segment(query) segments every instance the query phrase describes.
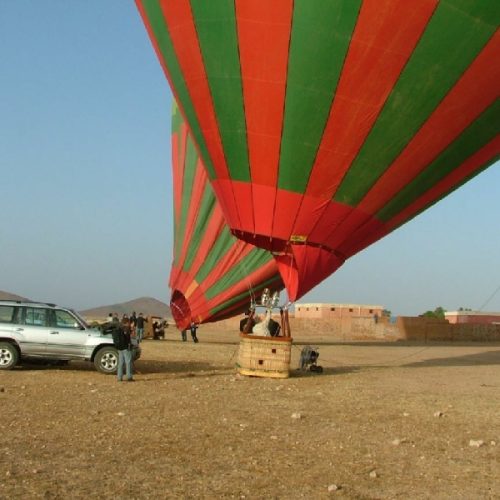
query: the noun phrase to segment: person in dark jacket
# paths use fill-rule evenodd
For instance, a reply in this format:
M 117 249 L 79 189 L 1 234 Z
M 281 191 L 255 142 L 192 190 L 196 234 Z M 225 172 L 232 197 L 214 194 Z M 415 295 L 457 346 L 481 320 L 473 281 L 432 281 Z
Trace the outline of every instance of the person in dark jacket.
M 136 327 L 136 331 L 137 339 L 139 343 L 143 340 L 145 323 L 147 322 L 147 318 L 144 318 L 142 311 L 137 318 Z
M 120 326 L 113 331 L 113 342 L 118 352 L 118 358 L 117 379 L 121 382 L 123 378 L 123 367 L 125 363 L 126 377 L 127 381 L 133 381 L 132 364 L 131 330 L 129 318 L 124 318 Z
M 191 334 L 193 342 L 197 343 L 199 342 L 197 337 L 196 332 L 198 327 L 196 323 L 193 321 L 192 320 L 190 327 Z

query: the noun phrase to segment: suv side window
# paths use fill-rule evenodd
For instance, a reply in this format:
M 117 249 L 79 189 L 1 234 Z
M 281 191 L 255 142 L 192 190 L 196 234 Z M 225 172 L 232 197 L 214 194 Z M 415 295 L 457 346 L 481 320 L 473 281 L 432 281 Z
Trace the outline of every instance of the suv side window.
M 55 326 L 58 328 L 69 328 L 73 329 L 81 327 L 80 326 L 75 317 L 68 312 L 63 310 L 55 310 Z
M 25 322 L 24 320 L 25 325 L 36 326 L 47 326 L 47 310 L 43 308 L 34 308 L 26 307 L 25 310 Z
M 14 313 L 16 308 L 14 306 L 0 305 L 0 323 L 14 323 Z

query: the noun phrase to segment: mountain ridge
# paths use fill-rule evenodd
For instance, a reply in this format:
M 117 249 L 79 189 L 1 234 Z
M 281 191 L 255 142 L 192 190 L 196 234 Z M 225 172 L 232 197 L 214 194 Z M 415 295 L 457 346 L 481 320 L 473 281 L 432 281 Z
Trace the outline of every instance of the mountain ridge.
M 121 317 L 124 313 L 129 315 L 135 311 L 138 315 L 141 311 L 145 316 L 156 316 L 164 318 L 172 318 L 170 307 L 165 303 L 152 297 L 140 297 L 128 301 L 95 307 L 79 311 L 85 317 L 93 319 L 103 319 L 111 313 L 116 313 Z M 25 301 L 31 301 L 31 299 L 6 291 L 0 290 L 0 300 Z
M 161 301 L 152 297 L 141 297 L 139 298 L 119 303 L 100 306 L 79 311 L 83 316 L 94 319 L 99 319 L 107 317 L 111 313 L 116 313 L 120 317 L 124 314 L 130 315 L 132 312 L 141 313 L 146 316 L 172 317 L 170 309 L 168 305 Z

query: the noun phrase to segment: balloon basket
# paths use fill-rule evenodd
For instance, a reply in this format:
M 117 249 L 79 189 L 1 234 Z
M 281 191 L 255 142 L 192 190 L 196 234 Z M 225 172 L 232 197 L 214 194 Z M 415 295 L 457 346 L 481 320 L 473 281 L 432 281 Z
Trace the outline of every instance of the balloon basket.
M 244 334 L 240 332 L 240 343 L 238 364 L 240 375 L 273 378 L 288 378 L 290 373 L 290 368 L 292 337 L 264 337 Z

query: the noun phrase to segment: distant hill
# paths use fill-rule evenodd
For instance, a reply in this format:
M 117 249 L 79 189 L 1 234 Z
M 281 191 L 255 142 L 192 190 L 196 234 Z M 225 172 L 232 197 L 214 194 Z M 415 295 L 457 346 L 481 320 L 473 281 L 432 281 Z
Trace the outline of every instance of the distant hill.
M 22 297 L 12 293 L 3 291 L 0 290 L 0 300 L 15 300 L 24 301 L 29 300 L 24 297 Z
M 79 312 L 85 317 L 91 319 L 98 319 L 107 317 L 111 313 L 117 313 L 120 318 L 124 314 L 130 314 L 135 311 L 137 315 L 142 312 L 146 316 L 157 316 L 167 318 L 172 318 L 170 307 L 166 304 L 156 299 L 149 297 L 144 297 L 121 303 L 103 306 L 85 310 Z

